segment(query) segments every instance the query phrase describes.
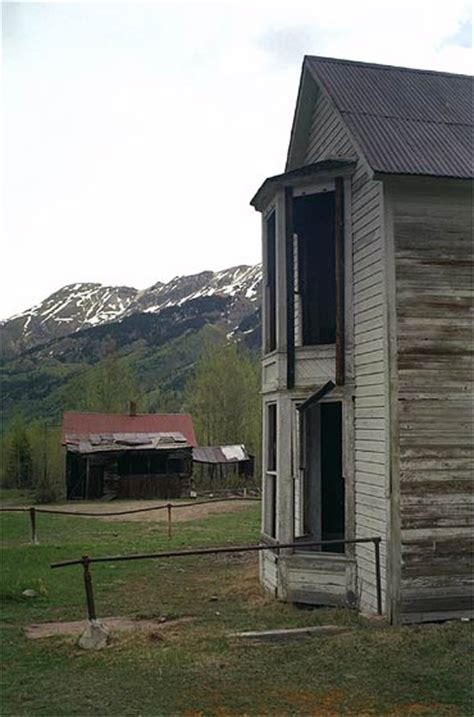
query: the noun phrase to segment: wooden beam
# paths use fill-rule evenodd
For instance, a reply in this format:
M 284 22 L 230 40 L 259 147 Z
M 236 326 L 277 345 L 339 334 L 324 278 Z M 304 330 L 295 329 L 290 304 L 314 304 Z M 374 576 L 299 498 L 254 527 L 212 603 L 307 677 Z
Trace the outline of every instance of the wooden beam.
M 316 403 L 320 400 L 336 386 L 332 381 L 329 381 L 325 384 L 301 404 L 297 406 L 297 411 L 303 414 L 310 406 Z
M 344 186 L 342 177 L 337 177 L 335 181 L 335 245 L 336 267 L 336 364 L 335 377 L 336 385 L 343 385 L 345 382 L 345 319 L 344 302 L 345 298 L 344 287 Z
M 285 236 L 286 258 L 286 290 L 287 312 L 287 389 L 292 389 L 295 384 L 295 298 L 294 275 L 294 259 L 293 204 L 293 187 L 285 187 Z

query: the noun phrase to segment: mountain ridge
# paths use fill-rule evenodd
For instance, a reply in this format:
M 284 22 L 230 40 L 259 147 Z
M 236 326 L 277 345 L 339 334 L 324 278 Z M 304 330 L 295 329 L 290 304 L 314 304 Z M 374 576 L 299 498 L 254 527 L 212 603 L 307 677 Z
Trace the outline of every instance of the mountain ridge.
M 118 322 L 135 314 L 146 313 L 159 314 L 163 309 L 184 304 L 197 298 L 208 296 L 221 296 L 235 298 L 237 302 L 245 299 L 253 303 L 258 300 L 261 282 L 261 265 L 238 265 L 218 272 L 205 271 L 190 275 L 176 276 L 168 282 L 157 282 L 145 289 L 140 290 L 133 287 L 123 286 L 114 287 L 92 282 L 81 282 L 65 285 L 34 306 L 0 322 L 0 335 L 3 357 L 8 360 L 36 346 L 46 344 L 55 339 L 67 337 L 81 330 Z

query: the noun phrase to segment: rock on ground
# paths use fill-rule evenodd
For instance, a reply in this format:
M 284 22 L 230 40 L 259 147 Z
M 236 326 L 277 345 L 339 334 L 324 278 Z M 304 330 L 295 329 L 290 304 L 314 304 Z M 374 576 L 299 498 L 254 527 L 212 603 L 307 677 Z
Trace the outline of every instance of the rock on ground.
M 99 650 L 105 648 L 109 643 L 111 639 L 111 634 L 108 628 L 98 620 L 90 620 L 86 628 L 78 640 L 78 644 L 82 649 L 93 650 Z

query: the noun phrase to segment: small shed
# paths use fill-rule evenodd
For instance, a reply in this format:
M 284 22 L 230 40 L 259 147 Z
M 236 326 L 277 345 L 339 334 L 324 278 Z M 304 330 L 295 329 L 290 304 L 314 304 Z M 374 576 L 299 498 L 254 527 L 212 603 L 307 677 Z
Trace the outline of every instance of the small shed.
M 235 489 L 237 480 L 239 486 L 242 478 L 245 480 L 245 486 L 254 476 L 254 458 L 242 443 L 233 445 L 195 447 L 192 452 L 193 462 L 193 478 L 197 480 L 200 485 L 207 484 L 212 491 L 217 486 L 230 488 L 229 481 Z
M 66 475 L 68 499 L 132 498 L 177 498 L 189 489 L 192 469 L 192 450 L 197 444 L 191 416 L 187 414 L 138 414 L 132 410 L 128 414 L 65 412 L 63 423 L 63 443 L 66 449 Z

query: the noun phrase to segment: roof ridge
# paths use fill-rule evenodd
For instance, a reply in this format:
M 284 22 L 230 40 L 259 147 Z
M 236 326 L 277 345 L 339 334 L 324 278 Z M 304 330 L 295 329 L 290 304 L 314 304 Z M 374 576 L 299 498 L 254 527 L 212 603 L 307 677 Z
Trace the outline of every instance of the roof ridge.
M 394 70 L 406 72 L 414 72 L 435 75 L 439 76 L 440 75 L 452 77 L 465 78 L 474 79 L 473 75 L 443 71 L 432 70 L 402 66 L 375 63 L 363 61 L 343 59 L 344 58 L 335 58 L 313 55 L 305 55 L 303 60 L 314 60 L 319 62 L 361 66 L 382 70 Z

